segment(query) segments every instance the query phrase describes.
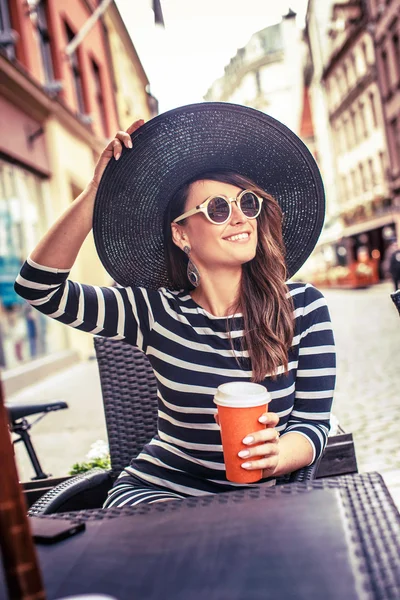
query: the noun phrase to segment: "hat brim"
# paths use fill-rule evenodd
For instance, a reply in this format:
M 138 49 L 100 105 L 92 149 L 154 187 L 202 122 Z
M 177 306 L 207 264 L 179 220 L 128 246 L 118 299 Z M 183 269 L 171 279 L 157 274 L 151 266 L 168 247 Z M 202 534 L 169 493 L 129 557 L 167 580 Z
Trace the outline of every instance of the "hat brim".
M 93 231 L 97 252 L 106 270 L 117 283 L 126 286 L 141 286 L 152 289 L 170 285 L 165 264 L 163 232 L 165 211 L 173 194 L 186 181 L 206 171 L 218 169 L 228 169 L 250 178 L 278 201 L 283 212 L 283 236 L 286 248 L 286 262 L 289 278 L 296 273 L 312 252 L 322 229 L 325 211 L 325 198 L 321 176 L 315 160 L 300 138 L 280 122 L 257 110 L 235 104 L 210 102 L 181 107 L 162 114 L 149 121 L 132 134 L 133 149 L 124 149 L 118 161 L 110 160 L 99 185 L 94 208 Z

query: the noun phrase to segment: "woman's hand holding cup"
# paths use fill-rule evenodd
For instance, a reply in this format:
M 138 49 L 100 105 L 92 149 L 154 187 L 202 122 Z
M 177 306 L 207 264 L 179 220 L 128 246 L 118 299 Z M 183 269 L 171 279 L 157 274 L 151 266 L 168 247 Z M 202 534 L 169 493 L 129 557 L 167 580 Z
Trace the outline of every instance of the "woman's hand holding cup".
M 236 382 L 221 384 L 218 388 L 214 397 L 214 402 L 217 406 L 218 412 L 218 420 L 221 430 L 221 437 L 227 480 L 238 483 L 250 483 L 258 481 L 264 477 L 270 475 L 276 468 L 278 460 L 276 439 L 278 435 L 277 431 L 274 429 L 279 420 L 277 416 L 268 412 L 268 405 L 271 400 L 271 396 L 265 386 L 251 382 Z
M 249 448 L 246 450 L 242 450 L 237 454 L 241 458 L 246 459 L 246 462 L 242 463 L 241 467 L 249 471 L 263 469 L 263 478 L 273 476 L 274 472 L 278 465 L 279 459 L 279 433 L 275 428 L 279 421 L 279 416 L 275 413 L 264 412 L 259 419 L 259 422 L 265 425 L 266 429 L 251 433 L 243 439 L 243 443 Z
M 265 425 L 266 429 L 260 431 L 249 433 L 242 441 L 248 448 L 237 453 L 240 458 L 247 459 L 242 463 L 241 467 L 249 471 L 262 469 L 263 473 L 262 478 L 273 476 L 274 472 L 278 465 L 279 459 L 279 433 L 275 428 L 280 420 L 276 413 L 264 412 L 257 421 Z M 214 418 L 219 426 L 219 418 L 217 413 Z

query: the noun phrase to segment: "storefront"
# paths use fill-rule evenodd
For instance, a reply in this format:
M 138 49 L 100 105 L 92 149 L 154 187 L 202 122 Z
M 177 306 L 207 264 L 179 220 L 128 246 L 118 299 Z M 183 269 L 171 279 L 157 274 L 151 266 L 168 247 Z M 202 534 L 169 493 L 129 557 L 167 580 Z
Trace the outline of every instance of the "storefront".
M 346 263 L 350 264 L 354 262 L 371 261 L 376 262 L 377 276 L 377 281 L 384 280 L 388 276 L 385 265 L 385 260 L 388 251 L 394 241 L 398 240 L 398 227 L 399 215 L 393 214 L 376 221 L 362 228 L 356 225 L 351 227 L 347 227 L 345 231 L 345 236 L 341 243 L 337 246 L 340 248 L 345 247 L 347 252 Z
M 17 102 L 13 99 L 0 95 L 0 286 L 0 366 L 6 369 L 11 369 L 52 351 L 45 319 L 14 293 L 13 285 L 21 265 L 46 228 L 45 191 L 50 174 L 50 170 L 46 150 L 43 124 L 46 114 L 34 111 L 33 102 L 21 94 Z
M 399 239 L 400 224 L 400 217 L 398 213 L 384 215 L 369 222 L 364 222 L 344 227 L 338 225 L 330 231 L 325 231 L 312 257 L 308 279 L 320 287 L 365 287 L 379 282 L 388 278 L 387 257 L 395 241 Z
M 21 265 L 38 239 L 40 232 L 44 230 L 45 222 L 42 182 L 41 178 L 22 167 L 0 158 L 0 365 L 5 368 L 12 368 L 22 363 L 46 354 L 49 350 L 46 328 L 46 319 L 15 294 L 13 285 Z

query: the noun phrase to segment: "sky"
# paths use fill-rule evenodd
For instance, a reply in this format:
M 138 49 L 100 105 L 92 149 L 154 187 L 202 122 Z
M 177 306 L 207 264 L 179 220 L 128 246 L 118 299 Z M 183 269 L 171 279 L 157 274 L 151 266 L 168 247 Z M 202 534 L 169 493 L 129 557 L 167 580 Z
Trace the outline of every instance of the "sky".
M 161 0 L 165 24 L 165 28 L 155 26 L 151 0 L 116 0 L 119 9 L 150 81 L 151 91 L 158 99 L 160 112 L 191 103 L 202 101 L 204 95 L 215 80 L 223 75 L 225 67 L 238 49 L 246 45 L 252 34 L 280 21 L 282 14 L 287 13 L 290 6 L 297 14 L 297 22 L 300 27 L 304 24 L 304 18 L 307 0 L 293 0 L 289 2 L 282 0 Z

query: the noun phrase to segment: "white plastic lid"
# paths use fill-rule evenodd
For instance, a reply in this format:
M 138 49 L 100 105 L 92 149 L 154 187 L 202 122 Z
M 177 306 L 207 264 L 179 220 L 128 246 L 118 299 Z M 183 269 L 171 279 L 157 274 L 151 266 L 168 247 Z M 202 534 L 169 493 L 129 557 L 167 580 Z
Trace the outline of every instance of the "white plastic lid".
M 214 403 L 221 406 L 244 408 L 249 407 L 265 405 L 271 401 L 271 396 L 267 389 L 262 385 L 250 382 L 230 382 L 220 385 L 218 388 L 214 399 Z

